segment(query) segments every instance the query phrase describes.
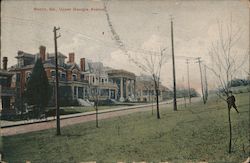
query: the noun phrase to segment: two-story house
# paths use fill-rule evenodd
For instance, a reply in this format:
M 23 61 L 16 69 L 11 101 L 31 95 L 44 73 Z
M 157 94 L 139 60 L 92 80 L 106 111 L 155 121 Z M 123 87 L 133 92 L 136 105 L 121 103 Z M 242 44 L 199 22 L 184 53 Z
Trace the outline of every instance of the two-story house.
M 105 76 L 99 76 L 95 70 L 96 69 L 90 66 L 95 65 L 91 63 L 86 63 L 86 59 L 81 57 L 78 65 L 75 61 L 75 55 L 73 52 L 68 54 L 68 61 L 66 62 L 67 56 L 58 51 L 58 62 L 59 84 L 59 94 L 61 103 L 71 105 L 73 101 L 80 99 L 90 99 L 90 90 L 91 86 L 95 85 L 100 86 L 101 92 L 105 92 L 101 98 L 103 100 L 111 98 L 110 92 L 116 92 L 116 85 L 108 82 L 108 77 L 103 74 L 101 74 Z M 18 84 L 20 93 L 22 96 L 25 89 L 27 81 L 28 81 L 35 63 L 38 58 L 41 58 L 49 81 L 53 88 L 53 93 L 55 86 L 55 77 L 56 73 L 55 68 L 55 53 L 46 53 L 46 46 L 39 46 L 39 53 L 33 54 L 27 53 L 22 51 L 18 51 L 16 58 L 17 60 L 17 64 L 11 67 L 10 71 L 15 73 L 18 77 L 20 79 Z M 55 98 L 54 93 L 51 99 L 51 103 L 53 103 Z M 102 82 L 97 82 L 99 80 Z

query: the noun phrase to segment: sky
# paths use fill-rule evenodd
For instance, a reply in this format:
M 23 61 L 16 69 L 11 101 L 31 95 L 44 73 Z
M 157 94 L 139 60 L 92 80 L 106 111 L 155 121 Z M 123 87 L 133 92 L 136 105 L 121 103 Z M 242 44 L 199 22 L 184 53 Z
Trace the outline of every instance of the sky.
M 190 58 L 190 86 L 200 91 L 200 79 L 199 66 L 193 58 L 200 57 L 203 62 L 208 65 L 212 64 L 208 54 L 208 50 L 212 42 L 218 39 L 218 21 L 226 26 L 232 17 L 234 28 L 241 28 L 241 36 L 234 47 L 238 58 L 243 60 L 249 49 L 249 14 L 248 3 L 244 0 L 222 0 L 218 1 L 212 0 L 161 0 L 157 1 L 149 0 L 122 0 L 118 1 L 110 0 L 106 2 L 108 11 L 112 25 L 131 56 L 139 62 L 143 62 L 142 56 L 154 53 L 160 54 L 160 49 L 166 48 L 167 62 L 162 66 L 161 76 L 162 84 L 171 88 L 172 86 L 171 34 L 170 21 L 171 14 L 173 19 L 174 35 L 174 48 L 176 59 L 176 74 L 177 86 L 187 87 L 187 72 L 186 57 Z M 46 52 L 54 52 L 53 27 L 60 27 L 58 33 L 62 34 L 58 41 L 58 50 L 67 56 L 69 52 L 74 52 L 76 56 L 76 62 L 78 63 L 80 58 L 84 57 L 90 60 L 103 62 L 105 66 L 131 71 L 138 75 L 144 72 L 130 60 L 118 46 L 110 30 L 104 10 L 103 1 L 99 0 L 73 1 L 62 0 L 46 1 L 35 1 L 30 0 L 24 1 L 9 0 L 11 1 L 1 1 L 1 53 L 2 57 L 7 56 L 9 61 L 8 66 L 16 64 L 16 59 L 17 51 L 20 50 L 30 53 L 37 53 L 40 45 L 46 46 Z M 245 62 L 241 70 L 238 72 L 236 77 L 245 78 L 247 69 L 249 63 Z M 210 87 L 215 86 L 212 74 L 207 72 Z

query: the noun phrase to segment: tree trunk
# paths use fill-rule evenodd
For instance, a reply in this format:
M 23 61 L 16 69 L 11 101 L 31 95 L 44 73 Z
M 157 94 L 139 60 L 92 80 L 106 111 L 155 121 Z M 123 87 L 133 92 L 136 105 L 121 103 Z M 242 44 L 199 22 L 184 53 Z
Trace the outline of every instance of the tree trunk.
M 99 127 L 98 122 L 98 105 L 96 101 L 95 111 L 96 109 L 96 127 L 98 128 Z
M 157 108 L 157 118 L 160 119 L 159 105 L 159 96 L 158 92 L 159 93 L 157 88 L 156 92 L 156 96 Z
M 232 131 L 231 118 L 230 113 L 230 109 L 228 106 L 228 115 L 229 129 L 229 153 L 231 153 L 232 145 Z
M 158 84 L 155 78 L 154 79 L 155 86 L 156 98 L 157 112 L 157 118 L 160 119 L 159 105 L 159 88 L 158 90 L 159 86 L 159 81 Z
M 23 108 L 23 100 L 21 96 L 20 99 L 20 105 L 19 105 L 21 109 L 21 119 L 23 119 L 23 111 L 24 113 Z
M 153 114 L 153 101 L 152 103 L 152 116 Z

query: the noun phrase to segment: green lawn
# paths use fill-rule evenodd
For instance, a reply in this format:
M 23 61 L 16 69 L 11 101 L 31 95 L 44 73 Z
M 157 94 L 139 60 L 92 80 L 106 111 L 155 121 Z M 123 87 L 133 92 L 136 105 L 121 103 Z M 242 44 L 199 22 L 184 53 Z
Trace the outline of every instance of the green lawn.
M 62 136 L 55 136 L 55 129 L 14 136 L 2 137 L 4 159 L 12 163 L 24 162 L 26 160 L 39 163 L 48 162 L 73 162 L 88 161 L 109 162 L 124 161 L 128 162 L 135 161 L 155 161 L 153 162 L 166 161 L 182 162 L 191 161 L 228 162 L 241 162 L 247 158 L 250 148 L 248 139 L 249 129 L 249 93 L 236 94 L 237 103 L 240 113 L 239 115 L 232 109 L 233 137 L 233 153 L 228 155 L 228 131 L 227 110 L 224 102 L 213 98 L 205 106 L 201 103 L 196 103 L 191 105 L 186 108 L 179 106 L 179 111 L 175 112 L 170 108 L 161 107 L 161 120 L 156 119 L 156 113 L 152 116 L 150 111 L 137 113 L 101 121 L 99 129 L 95 128 L 95 122 L 90 122 L 62 128 Z

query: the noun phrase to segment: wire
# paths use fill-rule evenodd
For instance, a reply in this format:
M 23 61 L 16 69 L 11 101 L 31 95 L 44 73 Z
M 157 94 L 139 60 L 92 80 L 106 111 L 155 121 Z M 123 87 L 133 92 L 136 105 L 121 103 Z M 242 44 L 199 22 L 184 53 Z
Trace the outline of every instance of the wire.
M 117 49 L 117 45 L 116 47 L 113 42 L 105 41 L 99 38 L 94 38 L 70 28 L 61 28 L 61 31 L 63 31 L 67 33 L 79 34 L 80 35 L 84 38 L 88 40 L 95 41 L 93 42 L 101 43 L 105 45 L 110 47 L 115 48 Z M 1 18 L 8 19 L 13 19 L 17 21 L 23 21 L 28 22 L 32 25 L 39 25 L 39 27 L 44 26 L 41 28 L 46 28 L 44 29 L 49 30 L 53 28 L 53 25 L 47 24 L 45 27 L 44 23 L 39 22 L 31 19 L 26 19 L 14 17 L 5 16 Z M 159 55 L 159 52 L 155 51 L 145 50 L 147 49 L 141 49 L 134 47 L 130 46 L 126 46 L 129 51 L 134 52 L 140 53 L 143 54 L 155 55 Z M 79 39 L 81 39 L 80 37 Z

